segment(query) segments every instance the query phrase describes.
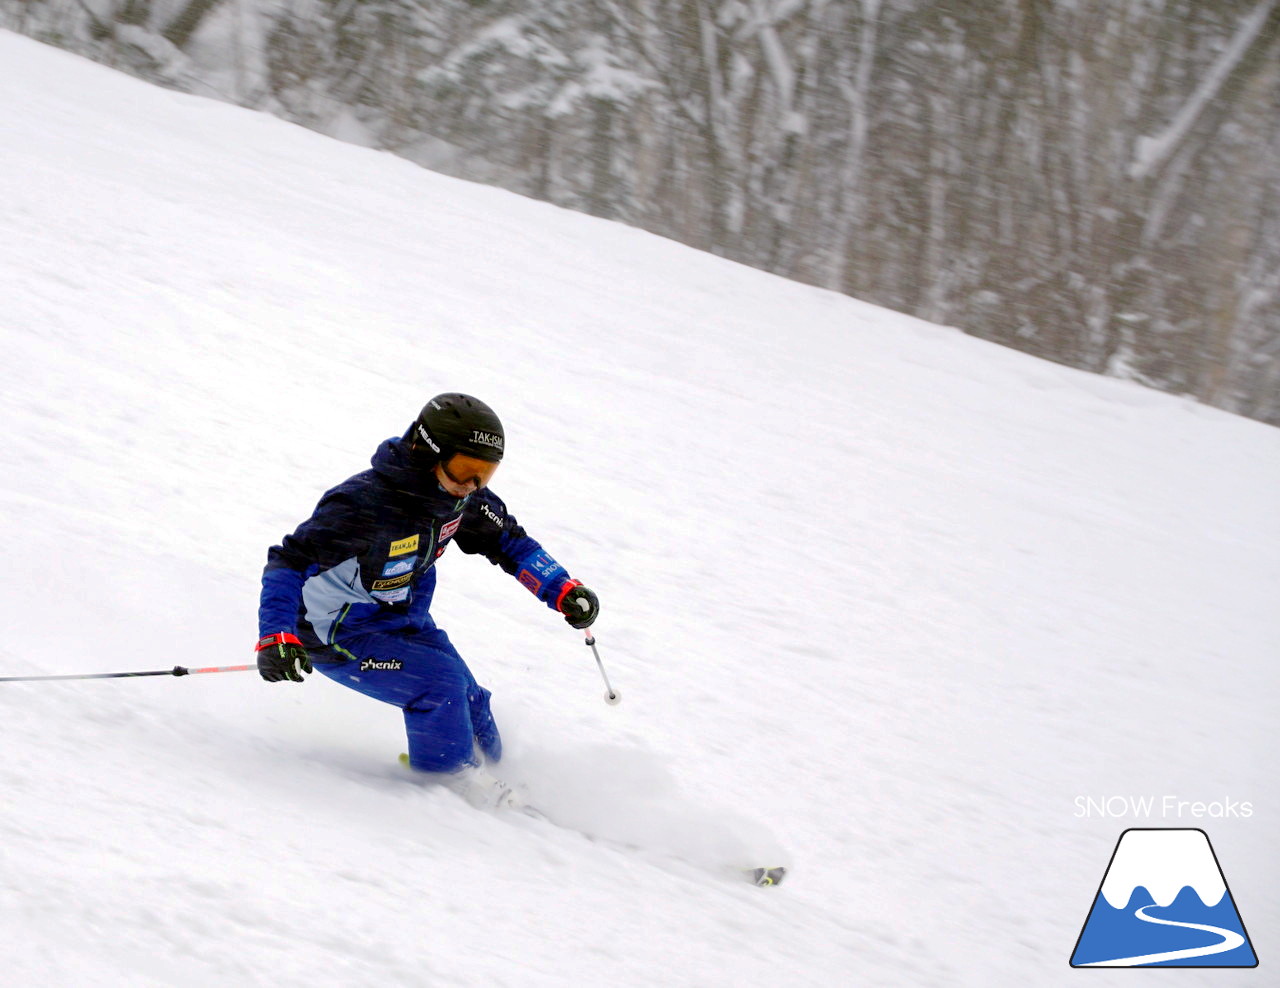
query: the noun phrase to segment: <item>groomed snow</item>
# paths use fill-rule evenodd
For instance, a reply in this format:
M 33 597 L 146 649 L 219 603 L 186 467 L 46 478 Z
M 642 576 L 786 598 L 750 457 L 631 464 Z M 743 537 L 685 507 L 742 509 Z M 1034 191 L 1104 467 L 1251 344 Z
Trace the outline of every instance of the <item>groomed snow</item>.
M 493 694 L 510 753 L 505 770 L 560 819 L 607 841 L 519 818 L 487 816 L 402 774 L 398 713 L 323 680 L 265 685 L 254 673 L 0 686 L 0 920 L 8 985 L 1067 985 L 1083 978 L 1066 963 L 1120 830 L 1133 826 L 1204 826 L 1263 960 L 1280 916 L 1275 839 L 1280 573 L 1280 431 L 1126 383 L 1077 373 L 856 301 L 768 276 L 644 233 L 426 171 L 238 108 L 161 90 L 10 34 L 0 33 L 0 508 L 5 548 L 0 676 L 222 665 L 250 662 L 263 554 L 438 390 L 480 394 L 504 417 L 510 451 L 493 487 L 534 535 L 603 599 L 598 645 L 624 702 L 610 708 L 582 639 L 483 559 L 444 556 L 436 615 Z M 1209 820 L 1077 817 L 1076 796 L 1147 793 L 1251 802 L 1253 816 Z M 781 889 L 758 890 L 717 870 L 746 857 L 784 859 L 794 870 Z M 1221 971 L 1165 973 L 1177 984 L 1223 985 Z

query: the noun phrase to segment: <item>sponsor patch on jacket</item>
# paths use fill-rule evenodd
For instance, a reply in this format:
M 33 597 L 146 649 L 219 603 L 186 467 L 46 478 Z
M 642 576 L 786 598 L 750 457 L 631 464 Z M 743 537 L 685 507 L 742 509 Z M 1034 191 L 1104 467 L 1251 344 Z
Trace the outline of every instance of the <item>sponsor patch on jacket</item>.
M 398 671 L 403 669 L 403 662 L 398 659 L 393 659 L 381 660 L 370 657 L 362 660 L 359 668 L 361 672 L 386 670 L 389 671 Z
M 563 569 L 558 562 L 544 553 L 534 557 L 531 564 L 542 579 L 546 580 L 562 571 Z
M 397 559 L 389 561 L 385 564 L 381 574 L 384 577 L 392 577 L 412 572 L 417 560 L 416 555 L 407 558 Z
M 407 585 L 398 589 L 385 591 L 376 591 L 371 593 L 370 596 L 383 603 L 399 603 L 409 600 L 411 588 Z
M 409 585 L 413 575 L 411 573 L 388 579 L 380 579 L 373 582 L 371 589 L 373 591 L 382 591 L 395 589 Z
M 536 578 L 529 570 L 525 569 L 519 573 L 517 578 L 519 582 L 536 595 L 539 591 L 542 585 L 542 581 Z
M 391 542 L 388 553 L 389 556 L 393 557 L 416 553 L 419 547 L 419 534 L 414 535 L 398 540 Z
M 440 532 L 439 541 L 441 542 L 452 537 L 458 529 L 462 520 L 462 515 L 444 524 Z

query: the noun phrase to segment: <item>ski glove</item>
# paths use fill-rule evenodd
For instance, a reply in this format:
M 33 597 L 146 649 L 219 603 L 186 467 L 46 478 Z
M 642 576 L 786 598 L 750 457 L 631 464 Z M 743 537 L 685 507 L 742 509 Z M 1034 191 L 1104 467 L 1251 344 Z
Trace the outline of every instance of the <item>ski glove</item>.
M 568 583 L 558 603 L 558 608 L 565 615 L 565 619 L 574 629 L 585 629 L 593 624 L 599 614 L 599 601 L 596 594 L 574 579 Z
M 312 666 L 308 654 L 298 638 L 293 633 L 277 633 L 260 639 L 256 646 L 258 668 L 262 678 L 269 682 L 278 682 L 286 679 L 298 682 L 303 682 L 303 673 L 312 673 Z

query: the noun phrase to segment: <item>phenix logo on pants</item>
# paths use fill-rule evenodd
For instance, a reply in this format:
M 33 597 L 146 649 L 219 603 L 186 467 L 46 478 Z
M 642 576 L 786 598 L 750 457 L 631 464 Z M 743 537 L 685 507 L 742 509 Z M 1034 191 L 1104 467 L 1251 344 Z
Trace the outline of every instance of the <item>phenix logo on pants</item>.
M 403 669 L 403 662 L 397 659 L 383 660 L 379 660 L 372 658 L 367 658 L 362 660 L 359 668 L 361 672 L 374 671 L 398 671 Z
M 1071 967 L 1257 967 L 1258 960 L 1207 834 L 1198 828 L 1132 829 L 1122 832 L 1070 960 Z

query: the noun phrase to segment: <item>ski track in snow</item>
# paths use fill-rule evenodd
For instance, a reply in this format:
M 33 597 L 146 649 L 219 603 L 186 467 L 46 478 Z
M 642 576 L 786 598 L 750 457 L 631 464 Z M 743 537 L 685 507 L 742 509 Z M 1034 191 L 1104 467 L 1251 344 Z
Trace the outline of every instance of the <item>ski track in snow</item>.
M 493 695 L 509 752 L 504 766 L 563 827 L 482 814 L 403 775 L 398 713 L 326 682 L 265 685 L 254 674 L 1 686 L 0 918 L 8 983 L 54 985 L 1042 985 L 1075 983 L 1067 959 L 1122 821 L 1074 817 L 1075 795 L 1125 793 L 1252 800 L 1254 819 L 1149 821 L 1209 827 L 1246 923 L 1261 930 L 1280 921 L 1272 831 L 1280 573 L 1280 431 L 1122 382 L 1087 376 L 852 300 L 756 272 L 640 232 L 422 170 L 238 108 L 158 89 L 0 31 L 0 330 L 5 356 L 0 506 L 7 546 L 0 675 L 236 664 L 250 657 L 264 552 L 439 390 L 467 390 L 493 403 L 508 428 L 509 452 L 494 486 L 525 526 L 603 599 L 598 648 L 624 703 L 607 708 L 589 650 L 504 573 L 457 552 L 442 557 L 436 615 Z M 726 876 L 725 863 L 791 865 L 785 885 L 766 891 Z M 1178 984 L 1221 984 L 1220 972 L 1179 971 Z

